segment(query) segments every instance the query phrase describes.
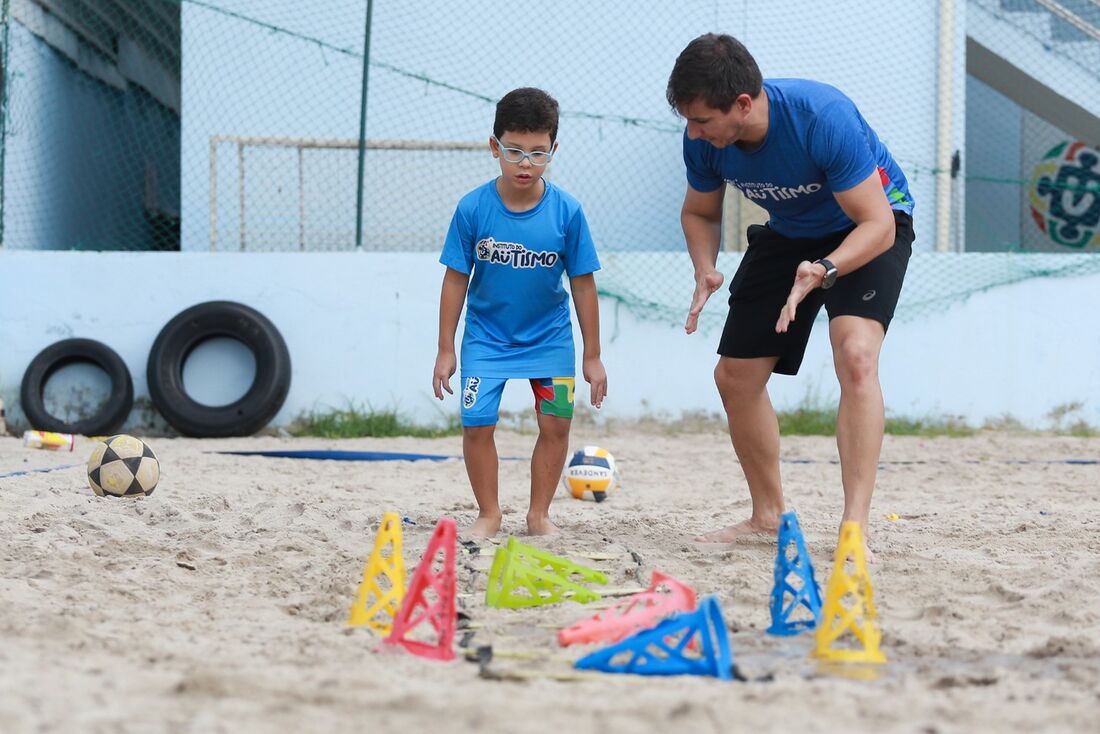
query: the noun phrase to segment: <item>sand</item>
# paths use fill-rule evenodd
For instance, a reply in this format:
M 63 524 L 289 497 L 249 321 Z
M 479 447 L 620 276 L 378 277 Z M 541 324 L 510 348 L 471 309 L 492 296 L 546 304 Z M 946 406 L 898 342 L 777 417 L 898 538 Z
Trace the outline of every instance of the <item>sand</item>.
M 872 543 L 879 561 L 870 568 L 888 662 L 873 676 L 819 669 L 808 656 L 812 638 L 766 636 L 775 544 L 757 540 L 730 547 L 697 547 L 688 538 L 746 515 L 748 494 L 727 437 L 719 431 L 675 433 L 666 428 L 577 426 L 572 443 L 596 442 L 614 451 L 621 465 L 621 490 L 600 506 L 559 494 L 552 510 L 564 533 L 534 544 L 604 570 L 615 588 L 644 585 L 656 568 L 720 599 L 736 661 L 746 681 L 597 675 L 566 681 L 583 649 L 556 647 L 554 630 L 595 612 L 573 603 L 520 611 L 485 608 L 483 596 L 490 556 L 459 549 L 459 605 L 477 629 L 463 637 L 468 646 L 492 645 L 496 657 L 485 666 L 462 660 L 433 663 L 381 644 L 369 630 L 344 625 L 383 511 L 404 516 L 405 559 L 414 566 L 441 514 L 469 524 L 475 513 L 462 462 L 324 462 L 219 455 L 232 449 L 336 449 L 459 454 L 459 438 L 334 441 L 272 437 L 228 440 L 150 439 L 164 464 L 161 485 L 151 497 L 135 500 L 97 499 L 86 486 L 83 466 L 0 478 L 0 732 L 201 732 L 426 731 L 603 732 L 740 730 L 922 732 L 1096 731 L 1100 709 L 1100 466 L 1064 460 L 1100 458 L 1100 440 L 993 433 L 962 439 L 887 438 L 873 512 Z M 830 569 L 841 503 L 834 442 L 825 438 L 792 438 L 783 440 L 783 471 L 789 508 L 797 510 L 822 585 Z M 507 509 L 500 541 L 523 530 L 532 434 L 502 431 L 498 438 L 502 462 L 502 491 Z M 80 440 L 73 455 L 26 449 L 15 438 L 0 439 L 0 474 L 83 463 L 93 444 Z

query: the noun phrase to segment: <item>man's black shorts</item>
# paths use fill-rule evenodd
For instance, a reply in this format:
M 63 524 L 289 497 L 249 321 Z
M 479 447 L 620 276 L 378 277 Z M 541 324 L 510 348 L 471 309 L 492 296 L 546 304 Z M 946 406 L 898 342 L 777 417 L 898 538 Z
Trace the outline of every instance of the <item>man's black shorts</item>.
M 748 248 L 730 285 L 729 312 L 718 350 L 721 356 L 737 358 L 779 357 L 774 373 L 796 375 L 802 361 L 813 323 L 823 304 L 830 318 L 847 315 L 871 318 L 888 328 L 900 294 L 914 239 L 912 217 L 904 212 L 894 211 L 896 234 L 892 248 L 855 271 L 839 277 L 832 289 L 811 291 L 797 309 L 796 318 L 785 334 L 776 334 L 775 326 L 793 285 L 798 264 L 805 260 L 813 261 L 828 256 L 843 240 L 852 229 L 813 239 L 794 239 L 783 237 L 767 226 L 753 225 L 747 229 Z

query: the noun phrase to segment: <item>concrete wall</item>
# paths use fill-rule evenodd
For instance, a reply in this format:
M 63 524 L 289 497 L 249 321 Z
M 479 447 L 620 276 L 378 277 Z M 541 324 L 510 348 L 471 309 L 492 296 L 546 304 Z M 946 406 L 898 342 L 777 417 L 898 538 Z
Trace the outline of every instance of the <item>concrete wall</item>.
M 71 249 L 98 250 L 167 248 L 177 237 L 157 228 L 149 215 L 156 213 L 178 216 L 180 195 L 179 116 L 137 85 L 119 78 L 114 86 L 79 69 L 73 61 L 16 21 L 9 31 L 7 131 L 4 138 L 3 247 L 17 249 Z M 95 55 L 70 32 L 68 40 L 74 52 Z M 55 35 L 66 32 L 57 24 Z
M 278 326 L 289 347 L 294 367 L 290 396 L 272 425 L 285 425 L 304 411 L 354 405 L 397 410 L 417 422 L 441 421 L 458 410 L 454 396 L 439 404 L 430 393 L 436 341 L 438 293 L 443 271 L 433 254 L 360 254 L 28 253 L 0 251 L 0 289 L 6 306 L 0 325 L 0 392 L 13 423 L 22 422 L 17 396 L 23 371 L 36 353 L 58 339 L 77 336 L 103 340 L 120 354 L 133 374 L 136 396 L 147 397 L 144 363 L 158 330 L 181 309 L 211 299 L 235 299 L 261 310 Z M 1070 403 L 1084 403 L 1078 416 L 1100 426 L 1100 331 L 1080 328 L 1085 314 L 1095 312 L 1100 276 L 1100 266 L 1089 277 L 1033 279 L 979 293 L 946 309 L 894 321 L 881 365 L 889 413 L 915 417 L 956 415 L 976 423 L 1010 414 L 1030 425 L 1042 428 L 1051 410 Z M 609 417 L 678 416 L 686 412 L 721 410 L 711 376 L 718 336 L 716 328 L 687 337 L 680 326 L 643 319 L 606 300 L 601 303 L 609 395 L 601 415 Z M 778 409 L 792 409 L 810 400 L 825 404 L 837 397 L 825 324 L 819 321 L 799 377 L 773 379 L 772 394 Z M 250 380 L 251 366 L 239 347 L 213 351 L 189 369 L 188 390 L 213 404 L 228 402 L 243 394 Z M 529 389 L 515 382 L 504 392 L 506 410 L 530 411 Z M 739 255 L 724 255 L 723 266 L 730 273 Z M 715 296 L 707 310 L 724 311 L 724 299 Z M 687 259 L 684 253 L 667 253 L 670 262 Z M 587 387 L 579 386 L 578 401 L 588 399 Z M 906 285 L 920 293 L 920 283 Z M 145 420 L 137 410 L 132 421 Z

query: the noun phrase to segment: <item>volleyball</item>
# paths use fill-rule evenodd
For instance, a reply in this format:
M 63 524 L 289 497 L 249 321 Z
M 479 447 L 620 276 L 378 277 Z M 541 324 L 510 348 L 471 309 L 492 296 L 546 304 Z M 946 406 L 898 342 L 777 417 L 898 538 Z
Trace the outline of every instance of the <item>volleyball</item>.
M 587 499 L 602 503 L 617 485 L 617 477 L 615 459 L 608 450 L 595 446 L 585 446 L 574 454 L 567 467 L 562 480 L 565 488 L 575 499 Z
M 97 496 L 149 496 L 158 484 L 160 473 L 159 461 L 151 448 L 144 442 L 132 436 L 121 434 L 107 438 L 96 445 L 87 463 L 88 482 Z

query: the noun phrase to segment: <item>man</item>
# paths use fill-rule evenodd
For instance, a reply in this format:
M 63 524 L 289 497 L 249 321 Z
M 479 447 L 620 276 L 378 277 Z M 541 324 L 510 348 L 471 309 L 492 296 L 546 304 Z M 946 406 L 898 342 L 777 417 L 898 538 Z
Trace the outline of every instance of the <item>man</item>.
M 677 59 L 667 87 L 667 102 L 688 122 L 683 145 L 688 184 L 681 220 L 697 284 L 685 327 L 692 334 L 705 302 L 724 282 L 716 268 L 723 200 L 727 181 L 769 212 L 769 223 L 748 228 L 749 247 L 730 285 L 730 310 L 718 350 L 720 358 L 714 374 L 727 416 L 731 438 L 749 487 L 753 512 L 748 519 L 698 537 L 696 541 L 726 543 L 748 533 L 775 533 L 784 507 L 780 478 L 778 422 L 766 388 L 771 373 L 797 374 L 815 317 L 823 304 L 827 310 L 834 364 L 841 390 L 836 430 L 845 500 L 842 521 L 858 521 L 866 533 L 885 421 L 877 368 L 880 350 L 900 292 L 913 241 L 912 201 L 904 174 L 850 99 L 832 86 L 801 79 L 763 80 L 756 62 L 744 46 L 730 35 L 704 34 L 690 43 Z

